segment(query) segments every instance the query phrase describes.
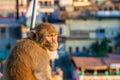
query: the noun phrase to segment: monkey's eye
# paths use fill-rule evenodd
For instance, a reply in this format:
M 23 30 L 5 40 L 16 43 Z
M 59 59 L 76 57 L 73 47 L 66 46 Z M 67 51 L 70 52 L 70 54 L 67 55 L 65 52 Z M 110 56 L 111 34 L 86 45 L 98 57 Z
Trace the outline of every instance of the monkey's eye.
M 45 36 L 49 37 L 56 37 L 58 35 L 56 33 L 52 33 Z
M 51 35 L 48 35 L 48 37 L 51 37 Z
M 47 37 L 51 37 L 50 33 L 48 36 L 47 34 Z
M 50 35 L 54 36 L 58 36 L 57 35 L 56 33 L 54 33 Z

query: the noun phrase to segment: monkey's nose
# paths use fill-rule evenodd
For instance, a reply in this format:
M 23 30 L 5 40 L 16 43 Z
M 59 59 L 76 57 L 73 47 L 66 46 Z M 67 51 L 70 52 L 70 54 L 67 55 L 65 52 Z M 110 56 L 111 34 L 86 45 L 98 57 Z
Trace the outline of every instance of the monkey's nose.
M 56 44 L 56 41 L 51 41 L 55 44 Z

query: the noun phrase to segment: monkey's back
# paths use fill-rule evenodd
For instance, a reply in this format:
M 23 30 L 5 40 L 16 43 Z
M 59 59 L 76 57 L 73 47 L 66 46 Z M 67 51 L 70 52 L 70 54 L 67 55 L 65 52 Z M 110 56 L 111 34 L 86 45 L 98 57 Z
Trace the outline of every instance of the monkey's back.
M 49 64 L 49 56 L 47 52 L 42 48 L 41 48 L 39 44 L 31 40 L 25 39 L 27 40 L 22 40 L 16 44 L 14 48 L 12 50 L 6 61 L 6 63 L 4 69 L 4 79 L 7 80 L 36 80 L 35 76 L 34 75 L 34 71 L 36 71 L 36 70 L 41 73 L 43 73 L 43 75 L 45 75 L 42 80 L 49 80 L 46 77 L 50 76 L 47 73 L 47 67 Z

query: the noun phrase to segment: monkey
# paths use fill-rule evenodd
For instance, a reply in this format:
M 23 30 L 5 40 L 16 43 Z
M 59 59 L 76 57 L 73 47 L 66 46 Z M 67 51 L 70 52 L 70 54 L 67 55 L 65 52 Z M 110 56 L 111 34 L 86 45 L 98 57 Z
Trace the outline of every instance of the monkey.
M 30 32 L 30 36 L 28 38 L 24 39 L 22 39 L 16 43 L 16 45 L 14 46 L 6 60 L 6 62 L 4 66 L 3 74 L 4 76 L 4 80 L 51 80 L 52 78 L 50 63 L 50 55 L 53 51 L 57 50 L 58 46 L 58 31 L 51 23 L 45 22 L 34 27 Z

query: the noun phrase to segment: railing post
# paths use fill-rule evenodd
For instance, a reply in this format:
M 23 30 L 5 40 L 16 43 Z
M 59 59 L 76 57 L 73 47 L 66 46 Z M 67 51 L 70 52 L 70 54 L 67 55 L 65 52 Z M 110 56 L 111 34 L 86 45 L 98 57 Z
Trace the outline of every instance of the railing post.
M 37 3 L 38 5 L 38 0 L 33 0 L 33 5 L 32 12 L 32 16 L 30 26 L 30 30 L 33 30 L 31 29 L 35 27 L 36 18 L 37 8 L 38 10 L 37 6 L 38 7 Z

